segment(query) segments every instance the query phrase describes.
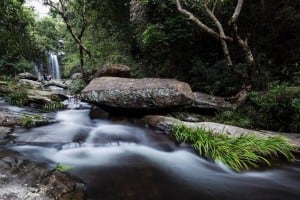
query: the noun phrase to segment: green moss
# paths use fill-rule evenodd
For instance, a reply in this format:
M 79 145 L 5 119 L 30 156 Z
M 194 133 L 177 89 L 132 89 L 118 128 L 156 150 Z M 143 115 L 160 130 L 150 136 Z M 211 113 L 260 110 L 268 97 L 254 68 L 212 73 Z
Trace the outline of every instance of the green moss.
M 201 129 L 191 129 L 184 126 L 174 126 L 172 130 L 172 134 L 178 142 L 186 142 L 191 143 L 194 148 L 200 155 L 209 157 L 217 161 L 220 161 L 237 171 L 258 167 L 263 164 L 270 166 L 271 165 L 270 161 L 283 155 L 290 162 L 294 157 L 292 153 L 294 149 L 284 138 L 278 136 L 265 138 L 258 137 L 250 134 L 246 134 L 235 138 L 222 134 L 218 135 L 212 133 L 212 132 Z

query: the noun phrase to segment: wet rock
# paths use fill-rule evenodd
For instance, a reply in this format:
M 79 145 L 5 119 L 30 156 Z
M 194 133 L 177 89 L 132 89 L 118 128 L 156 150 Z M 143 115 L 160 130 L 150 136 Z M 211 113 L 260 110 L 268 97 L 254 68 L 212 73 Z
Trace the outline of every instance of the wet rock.
M 7 83 L 5 82 L 0 81 L 0 96 L 2 96 L 3 94 L 3 96 L 7 94 L 12 92 L 10 88 L 9 88 Z
M 53 123 L 57 122 L 56 121 L 56 120 L 46 117 L 32 113 L 24 112 L 15 112 L 7 110 L 0 110 L 0 126 L 9 127 L 20 126 L 24 126 L 24 124 L 27 120 L 28 127 L 32 127 L 45 125 Z
M 90 109 L 89 115 L 91 119 L 108 119 L 109 115 L 110 114 L 99 107 L 95 105 L 92 105 Z
M 8 134 L 12 132 L 12 129 L 8 127 L 6 127 L 0 126 L 0 140 L 1 140 L 5 139 L 8 135 Z
M 74 80 L 82 79 L 82 74 L 80 73 L 75 73 L 70 77 L 73 81 Z
M 50 170 L 45 166 L 26 160 L 19 155 L 11 151 L 3 150 L 0 149 L 0 197 L 7 197 L 7 199 L 18 199 L 42 200 L 81 200 L 86 199 L 86 191 L 85 184 L 80 180 L 66 173 L 61 172 L 56 170 Z
M 36 81 L 38 80 L 38 77 L 30 73 L 26 72 L 25 73 L 21 73 L 17 75 L 20 79 L 24 79 Z
M 50 86 L 47 88 L 51 91 L 58 92 L 64 91 L 64 89 L 60 87 L 54 86 Z
M 97 71 L 96 76 L 97 77 L 109 76 L 116 77 L 120 77 L 129 78 L 130 76 L 131 70 L 128 66 L 119 64 L 105 64 Z
M 19 82 L 20 85 L 24 87 L 35 89 L 39 89 L 42 88 L 42 84 L 41 82 L 25 79 L 20 79 Z
M 5 111 L 1 111 L 0 109 L 0 126 L 3 126 L 8 127 L 20 124 L 20 120 L 22 116 L 21 115 L 16 113 L 16 114 L 9 112 Z
M 56 91 L 49 91 L 35 90 L 30 89 L 26 90 L 28 95 L 29 101 L 29 102 L 33 102 L 38 104 L 42 104 L 49 103 L 52 101 L 62 101 L 69 98 L 67 96 Z
M 202 119 L 203 117 L 198 114 L 183 112 L 173 112 L 168 115 L 168 116 L 175 117 L 173 118 L 178 119 L 182 121 L 191 122 L 198 122 L 203 121 Z
M 104 105 L 112 107 L 131 109 L 143 109 L 147 110 L 156 109 L 164 109 L 174 107 L 178 107 L 192 104 L 194 100 L 194 96 L 189 85 L 186 83 L 171 79 L 146 78 L 142 79 L 134 79 L 111 77 L 94 78 L 85 89 L 81 93 L 83 100 L 94 104 Z
M 57 80 L 52 80 L 48 81 L 44 81 L 44 83 L 45 87 L 54 86 L 64 89 L 68 89 L 68 86 L 61 81 Z
M 233 106 L 230 102 L 225 100 L 225 98 L 214 96 L 203 93 L 198 92 L 194 92 L 195 100 L 193 104 L 192 109 L 194 109 L 206 111 L 219 111 L 223 109 L 229 109 L 233 107 Z
M 142 120 L 144 122 L 149 126 L 157 130 L 158 131 L 168 134 L 170 134 L 173 126 L 176 125 L 183 125 L 193 129 L 196 128 L 201 128 L 205 130 L 210 131 L 214 134 L 224 134 L 229 136 L 230 137 L 238 137 L 245 134 L 253 134 L 259 137 L 268 137 L 278 135 L 284 136 L 290 144 L 297 148 L 298 149 L 300 149 L 300 137 L 295 137 L 295 134 L 281 133 L 272 132 L 266 131 L 259 131 L 241 128 L 239 127 L 228 125 L 212 122 L 200 122 L 196 123 L 190 122 L 186 122 L 170 117 L 161 116 L 155 115 L 150 115 L 143 117 Z

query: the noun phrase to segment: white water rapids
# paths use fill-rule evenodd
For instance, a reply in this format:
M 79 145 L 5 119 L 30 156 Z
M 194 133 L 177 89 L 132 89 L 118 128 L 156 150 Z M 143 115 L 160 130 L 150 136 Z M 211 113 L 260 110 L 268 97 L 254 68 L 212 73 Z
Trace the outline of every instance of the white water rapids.
M 237 200 L 244 199 L 255 200 L 259 199 L 264 200 L 298 200 L 300 196 L 300 166 L 290 166 L 262 171 L 236 173 L 224 166 L 203 159 L 197 155 L 186 145 L 178 146 L 166 136 L 157 133 L 145 128 L 136 126 L 124 121 L 115 122 L 100 120 L 91 120 L 88 115 L 89 110 L 69 110 L 56 113 L 56 118 L 59 123 L 27 130 L 18 128 L 14 133 L 16 137 L 15 143 L 9 147 L 18 151 L 32 160 L 40 162 L 46 162 L 53 166 L 59 164 L 71 167 L 70 173 L 82 178 L 88 185 L 88 199 L 120 200 L 124 199 L 143 200 L 151 199 L 155 200 L 198 199 L 204 200 L 219 199 Z

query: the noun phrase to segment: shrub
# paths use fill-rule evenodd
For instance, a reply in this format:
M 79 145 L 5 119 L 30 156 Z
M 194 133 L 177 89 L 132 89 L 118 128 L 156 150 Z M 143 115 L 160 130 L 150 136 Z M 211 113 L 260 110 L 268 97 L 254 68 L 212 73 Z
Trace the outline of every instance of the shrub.
M 243 170 L 251 168 L 255 168 L 259 166 L 259 164 L 264 164 L 271 165 L 269 159 L 274 159 L 282 155 L 289 161 L 294 158 L 292 152 L 295 149 L 283 138 L 278 136 L 265 138 L 255 136 L 250 134 L 251 133 L 235 138 L 231 137 L 222 134 L 218 135 L 200 128 L 196 129 L 191 129 L 184 126 L 174 126 L 172 130 L 172 134 L 178 142 L 186 142 L 191 143 L 193 147 L 200 155 L 204 156 L 209 157 L 217 161 L 220 161 L 233 169 L 237 171 Z
M 286 84 L 278 84 L 274 83 L 269 86 L 269 89 L 265 92 L 252 92 L 249 97 L 254 109 L 256 109 L 256 113 L 250 112 L 246 114 L 251 118 L 253 122 L 258 122 L 258 126 L 262 128 L 270 128 L 276 130 L 286 131 L 291 132 L 299 132 L 300 130 L 300 93 L 300 88 L 294 87 L 290 87 Z

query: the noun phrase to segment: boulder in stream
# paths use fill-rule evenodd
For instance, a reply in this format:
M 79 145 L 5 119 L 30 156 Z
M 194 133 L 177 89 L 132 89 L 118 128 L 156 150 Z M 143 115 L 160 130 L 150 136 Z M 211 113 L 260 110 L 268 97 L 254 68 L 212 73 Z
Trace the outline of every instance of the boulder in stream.
M 81 92 L 83 100 L 95 104 L 119 108 L 132 109 L 143 109 L 147 110 L 156 109 L 164 109 L 189 105 L 193 104 L 194 98 L 193 92 L 187 83 L 182 82 L 172 79 L 147 78 L 139 79 L 135 79 L 112 77 L 101 77 L 93 79 L 85 89 Z

